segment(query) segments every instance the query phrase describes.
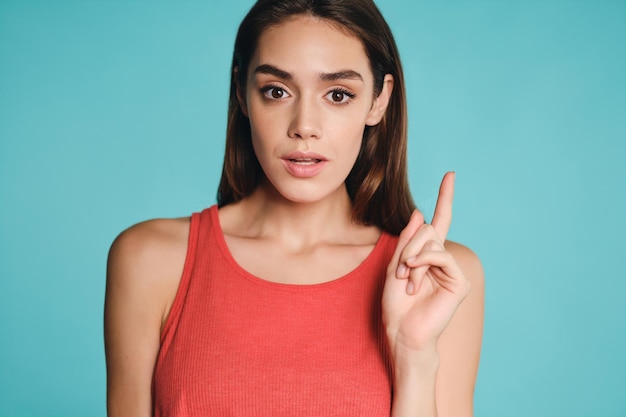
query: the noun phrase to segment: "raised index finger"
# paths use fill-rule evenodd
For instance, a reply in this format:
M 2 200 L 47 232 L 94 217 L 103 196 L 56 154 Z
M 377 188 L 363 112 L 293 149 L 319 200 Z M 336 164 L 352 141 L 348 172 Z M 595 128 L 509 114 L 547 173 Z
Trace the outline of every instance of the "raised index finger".
M 441 184 L 432 223 L 438 235 L 442 240 L 442 242 L 446 240 L 446 237 L 449 230 L 452 218 L 452 205 L 454 193 L 454 188 L 455 172 L 447 172 L 444 176 Z

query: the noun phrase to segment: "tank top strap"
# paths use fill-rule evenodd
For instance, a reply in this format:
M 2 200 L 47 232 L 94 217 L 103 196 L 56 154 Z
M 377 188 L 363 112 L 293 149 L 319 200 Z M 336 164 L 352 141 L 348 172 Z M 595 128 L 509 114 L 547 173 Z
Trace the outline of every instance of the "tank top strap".
M 178 288 L 167 319 L 161 334 L 161 343 L 162 347 L 166 347 L 171 341 L 171 337 L 172 329 L 175 329 L 180 318 L 185 300 L 190 287 L 194 268 L 202 245 L 202 237 L 210 235 L 212 227 L 211 210 L 217 210 L 217 206 L 213 206 L 202 211 L 193 213 L 190 218 L 190 222 L 187 251 L 182 273 Z

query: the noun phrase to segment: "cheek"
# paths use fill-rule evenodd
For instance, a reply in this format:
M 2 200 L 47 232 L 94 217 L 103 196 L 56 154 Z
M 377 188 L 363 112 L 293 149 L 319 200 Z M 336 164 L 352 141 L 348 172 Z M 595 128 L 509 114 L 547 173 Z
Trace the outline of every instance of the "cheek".
M 271 153 L 271 148 L 267 141 L 261 140 L 262 133 L 253 129 L 252 130 L 252 146 L 257 159 L 262 166 L 264 166 L 269 154 Z
M 337 130 L 334 132 L 333 136 L 339 139 L 339 142 L 343 148 L 359 151 L 365 128 L 365 124 L 363 122 L 363 118 L 359 117 L 361 115 L 355 115 L 352 117 L 344 117 L 335 125 Z
M 341 169 L 344 170 L 346 175 L 351 171 L 359 155 L 361 149 L 363 137 L 363 128 L 357 125 L 349 127 L 352 129 L 346 131 L 345 133 L 338 138 L 338 143 L 335 148 L 336 156 L 342 160 Z
M 253 108 L 250 108 L 249 119 L 253 147 L 256 153 L 265 152 L 265 150 L 271 147 L 271 139 L 277 137 L 277 130 L 279 127 L 280 123 L 278 119 L 267 112 L 259 111 Z
M 288 115 L 286 114 L 286 110 L 268 108 L 260 105 L 251 104 L 249 108 L 249 119 L 251 131 L 254 140 L 261 141 L 270 141 L 279 138 L 278 134 L 281 132 L 285 133 L 288 122 Z

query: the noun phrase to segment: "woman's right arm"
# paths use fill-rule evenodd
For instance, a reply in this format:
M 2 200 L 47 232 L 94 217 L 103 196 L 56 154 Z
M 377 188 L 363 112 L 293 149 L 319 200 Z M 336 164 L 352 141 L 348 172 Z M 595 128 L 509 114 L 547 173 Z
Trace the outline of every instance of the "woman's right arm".
M 160 345 L 160 333 L 179 284 L 186 253 L 189 220 L 185 219 L 154 220 L 135 225 L 118 236 L 110 248 L 107 269 L 107 278 L 104 317 L 104 329 L 107 372 L 107 408 L 109 417 L 152 417 L 151 383 L 154 367 Z

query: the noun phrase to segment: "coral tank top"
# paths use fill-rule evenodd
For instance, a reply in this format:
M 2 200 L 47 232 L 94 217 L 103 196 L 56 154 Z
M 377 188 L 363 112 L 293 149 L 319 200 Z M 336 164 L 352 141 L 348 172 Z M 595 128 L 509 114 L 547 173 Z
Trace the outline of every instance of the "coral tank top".
M 232 258 L 219 223 L 217 205 L 192 215 L 187 256 L 181 281 L 161 337 L 161 343 L 153 378 L 153 404 L 155 417 L 258 416 L 390 416 L 391 390 L 390 368 L 381 318 L 381 297 L 386 268 L 398 239 L 383 232 L 371 253 L 356 269 L 344 276 L 329 282 L 311 285 L 294 285 L 269 282 L 247 272 Z

